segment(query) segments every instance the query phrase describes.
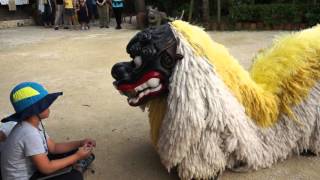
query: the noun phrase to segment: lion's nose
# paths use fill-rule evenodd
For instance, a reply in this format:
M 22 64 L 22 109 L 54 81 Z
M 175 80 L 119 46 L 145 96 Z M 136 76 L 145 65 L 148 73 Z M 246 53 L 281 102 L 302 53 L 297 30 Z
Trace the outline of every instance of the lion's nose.
M 113 66 L 111 72 L 113 78 L 117 81 L 126 79 L 130 79 L 130 75 L 131 75 L 133 69 L 130 62 L 120 62 L 122 63 L 118 63 Z

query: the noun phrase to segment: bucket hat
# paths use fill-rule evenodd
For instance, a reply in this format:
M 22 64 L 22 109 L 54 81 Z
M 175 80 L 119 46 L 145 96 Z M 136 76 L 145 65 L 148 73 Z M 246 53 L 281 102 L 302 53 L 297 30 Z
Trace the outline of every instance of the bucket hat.
M 63 94 L 62 92 L 52 93 L 49 94 L 47 90 L 40 84 L 35 82 L 23 82 L 14 87 L 10 94 L 10 100 L 13 107 L 15 111 L 15 113 L 1 120 L 4 123 L 10 121 L 14 121 L 19 122 L 25 119 L 34 115 L 37 115 L 41 113 L 45 110 L 50 107 L 50 106 L 57 98 Z

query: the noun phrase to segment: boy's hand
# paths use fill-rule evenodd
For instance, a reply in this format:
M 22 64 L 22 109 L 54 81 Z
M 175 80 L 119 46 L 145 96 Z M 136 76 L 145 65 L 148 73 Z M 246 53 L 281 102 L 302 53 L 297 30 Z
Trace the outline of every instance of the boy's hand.
M 78 159 L 84 159 L 91 155 L 92 149 L 92 148 L 85 146 L 81 147 L 80 147 L 76 153 L 76 154 L 78 157 Z
M 80 146 L 95 147 L 96 147 L 96 141 L 92 139 L 88 138 L 85 139 L 81 141 L 81 145 Z

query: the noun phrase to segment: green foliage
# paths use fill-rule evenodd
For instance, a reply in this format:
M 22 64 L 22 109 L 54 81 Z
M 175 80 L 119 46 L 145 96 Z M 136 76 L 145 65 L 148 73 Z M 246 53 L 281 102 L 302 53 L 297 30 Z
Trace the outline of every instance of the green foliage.
M 146 5 L 150 5 L 154 6 L 159 8 L 158 9 L 165 12 L 171 17 L 178 17 L 181 15 L 182 11 L 184 11 L 184 15 L 185 21 L 188 16 L 190 7 L 190 0 L 146 0 Z M 193 16 L 195 19 L 199 16 L 200 12 L 200 5 L 198 5 L 202 2 L 198 0 L 195 0 L 194 5 L 193 12 Z
M 246 5 L 242 5 L 232 6 L 232 7 L 230 11 L 230 17 L 232 21 L 245 21 L 254 22 L 259 20 L 261 15 L 260 6 L 254 5 L 248 5 L 244 4 Z
M 313 25 L 320 22 L 320 9 L 319 0 L 317 5 L 314 4 L 314 0 L 221 0 L 221 12 L 222 18 L 228 17 L 231 22 L 262 22 L 269 25 L 274 25 L 286 23 L 305 23 L 311 25 Z M 147 5 L 152 5 L 158 7 L 159 10 L 166 12 L 168 16 L 172 17 L 176 17 L 181 15 L 181 14 L 184 9 L 184 17 L 185 21 L 189 13 L 190 0 L 145 0 Z M 202 21 L 202 0 L 194 0 L 193 17 L 193 21 Z M 215 20 L 217 13 L 217 0 L 210 0 L 210 10 L 211 20 Z
M 182 12 L 184 11 L 184 18 L 188 18 L 187 17 L 189 13 L 189 7 L 190 7 L 189 3 L 183 3 L 183 4 L 172 11 L 172 16 L 175 17 L 180 17 Z
M 308 24 L 309 25 L 311 26 L 316 24 L 319 23 L 320 23 L 320 7 L 318 7 L 320 6 L 309 9 L 307 13 L 305 14 L 305 18 Z
M 307 23 L 313 25 L 320 21 L 320 6 L 309 5 L 303 4 L 296 4 L 290 3 L 292 4 L 266 4 L 248 5 L 248 4 L 233 6 L 230 8 L 230 12 L 229 17 L 232 22 L 262 22 L 269 25 L 274 25 L 288 23 Z
M 241 5 L 245 5 L 254 4 L 255 2 L 255 0 L 230 0 L 230 3 L 235 6 Z

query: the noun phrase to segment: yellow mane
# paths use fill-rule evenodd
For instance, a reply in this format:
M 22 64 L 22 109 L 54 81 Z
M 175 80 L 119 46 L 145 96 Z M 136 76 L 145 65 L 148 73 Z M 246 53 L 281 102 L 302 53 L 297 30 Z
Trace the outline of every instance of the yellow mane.
M 319 56 L 320 54 L 320 26 L 283 37 L 274 43 L 273 47 L 258 55 L 250 74 L 242 68 L 236 59 L 232 57 L 224 46 L 212 41 L 208 34 L 198 27 L 194 26 L 182 21 L 173 21 L 172 26 L 183 35 L 192 47 L 195 53 L 200 56 L 205 56 L 213 65 L 218 74 L 234 95 L 245 108 L 247 114 L 259 125 L 264 127 L 269 126 L 277 121 L 279 113 L 283 112 L 288 115 L 292 115 L 291 107 L 300 103 L 308 94 L 310 90 L 318 80 L 320 76 Z
M 212 41 L 208 34 L 198 27 L 194 26 L 182 21 L 176 21 L 172 23 L 174 29 L 175 29 L 182 34 L 192 47 L 193 47 L 194 53 L 200 56 L 204 56 L 213 64 L 215 69 L 220 77 L 230 89 L 235 96 L 244 106 L 248 115 L 258 123 L 264 126 L 272 124 L 276 119 L 279 113 L 277 106 L 279 100 L 272 94 L 256 84 L 250 77 L 247 71 L 245 71 L 239 63 L 230 55 L 228 51 L 224 46 Z
M 320 77 L 320 26 L 316 26 L 314 27 L 300 32 L 287 35 L 275 41 L 273 46 L 257 56 L 251 69 L 250 76 L 251 74 L 252 79 L 266 90 L 277 96 L 280 100 L 279 106 L 280 112 L 283 112 L 292 117 L 295 118 L 291 108 L 300 103 L 308 96 L 310 91 L 318 81 Z

